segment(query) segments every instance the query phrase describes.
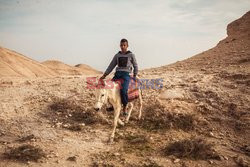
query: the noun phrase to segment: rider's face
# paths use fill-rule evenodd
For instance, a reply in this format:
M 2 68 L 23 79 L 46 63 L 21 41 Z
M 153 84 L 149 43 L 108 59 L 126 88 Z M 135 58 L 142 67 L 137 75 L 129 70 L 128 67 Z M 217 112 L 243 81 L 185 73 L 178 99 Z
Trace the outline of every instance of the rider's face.
M 126 52 L 128 47 L 128 43 L 126 42 L 122 42 L 121 44 L 120 42 L 120 47 L 122 52 Z

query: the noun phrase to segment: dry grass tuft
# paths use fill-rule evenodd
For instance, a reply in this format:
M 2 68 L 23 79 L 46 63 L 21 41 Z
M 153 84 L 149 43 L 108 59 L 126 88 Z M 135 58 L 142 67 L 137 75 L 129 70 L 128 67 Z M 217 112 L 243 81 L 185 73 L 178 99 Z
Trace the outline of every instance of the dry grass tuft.
M 23 145 L 16 148 L 12 148 L 4 153 L 4 157 L 8 159 L 10 159 L 25 162 L 29 161 L 33 161 L 37 162 L 40 159 L 44 157 L 46 155 L 43 150 L 37 147 L 30 145 Z
M 192 139 L 187 139 L 179 141 L 177 141 L 167 145 L 163 150 L 165 155 L 170 156 L 168 155 L 173 155 L 179 158 L 202 159 L 200 160 L 215 159 L 219 159 L 219 155 L 212 149 L 213 144 L 208 143 L 204 140 L 202 139 L 194 138 Z
M 94 125 L 100 123 L 106 123 L 102 118 L 95 113 L 95 111 L 91 110 L 90 109 L 80 105 L 75 101 L 74 100 L 62 99 L 57 99 L 48 107 L 50 111 L 45 117 L 50 118 L 53 123 L 57 124 L 61 124 L 62 126 L 63 127 L 73 131 L 80 131 L 85 128 L 83 128 L 83 124 L 87 126 Z
M 140 127 L 149 131 L 151 131 L 166 130 L 172 128 L 177 129 L 181 129 L 185 131 L 189 131 L 194 129 L 195 127 L 195 120 L 194 115 L 188 114 L 182 114 L 172 113 L 167 110 L 162 104 L 156 102 L 146 105 L 144 111 L 145 115 L 143 119 L 144 120 L 140 122 Z

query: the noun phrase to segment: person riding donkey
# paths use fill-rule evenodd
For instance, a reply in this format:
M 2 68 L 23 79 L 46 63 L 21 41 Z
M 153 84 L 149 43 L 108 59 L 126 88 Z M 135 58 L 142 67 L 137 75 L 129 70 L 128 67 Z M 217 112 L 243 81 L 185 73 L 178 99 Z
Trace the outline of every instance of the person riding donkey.
M 116 67 L 116 71 L 114 77 L 111 79 L 115 81 L 117 80 L 121 81 L 121 87 L 120 89 L 121 99 L 123 106 L 123 115 L 127 115 L 128 94 L 128 90 L 130 79 L 130 74 L 132 71 L 132 65 L 133 67 L 133 78 L 136 79 L 136 75 L 138 74 L 138 65 L 135 56 L 132 52 L 128 50 L 128 40 L 126 39 L 121 39 L 120 44 L 121 51 L 118 52 L 113 58 L 108 67 L 101 78 L 99 79 L 105 79 L 106 76 L 110 74 L 115 67 Z M 118 65 L 117 67 L 115 66 Z

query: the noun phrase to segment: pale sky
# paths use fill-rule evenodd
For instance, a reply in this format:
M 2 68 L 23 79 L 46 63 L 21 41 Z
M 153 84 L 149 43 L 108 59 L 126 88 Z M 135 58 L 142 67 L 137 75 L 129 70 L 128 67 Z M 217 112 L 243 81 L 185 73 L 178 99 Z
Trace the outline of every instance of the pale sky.
M 14 50 L 40 62 L 51 59 L 55 59 L 71 65 L 82 63 L 87 64 L 99 70 L 104 71 L 113 57 L 119 50 L 119 42 L 121 38 L 127 38 L 130 46 L 129 48 L 135 55 L 140 69 L 160 66 L 172 63 L 192 56 L 208 49 L 214 46 L 222 39 L 226 36 L 226 28 L 227 24 L 245 14 L 250 8 L 250 0 L 139 0 L 0 0 L 0 46 Z

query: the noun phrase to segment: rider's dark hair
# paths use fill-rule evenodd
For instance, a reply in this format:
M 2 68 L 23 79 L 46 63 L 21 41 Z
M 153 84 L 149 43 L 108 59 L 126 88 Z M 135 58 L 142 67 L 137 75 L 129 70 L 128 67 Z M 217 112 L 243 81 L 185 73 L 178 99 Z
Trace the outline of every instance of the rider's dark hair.
M 128 44 L 128 40 L 124 38 L 122 39 L 121 39 L 120 43 L 122 43 L 127 42 Z

